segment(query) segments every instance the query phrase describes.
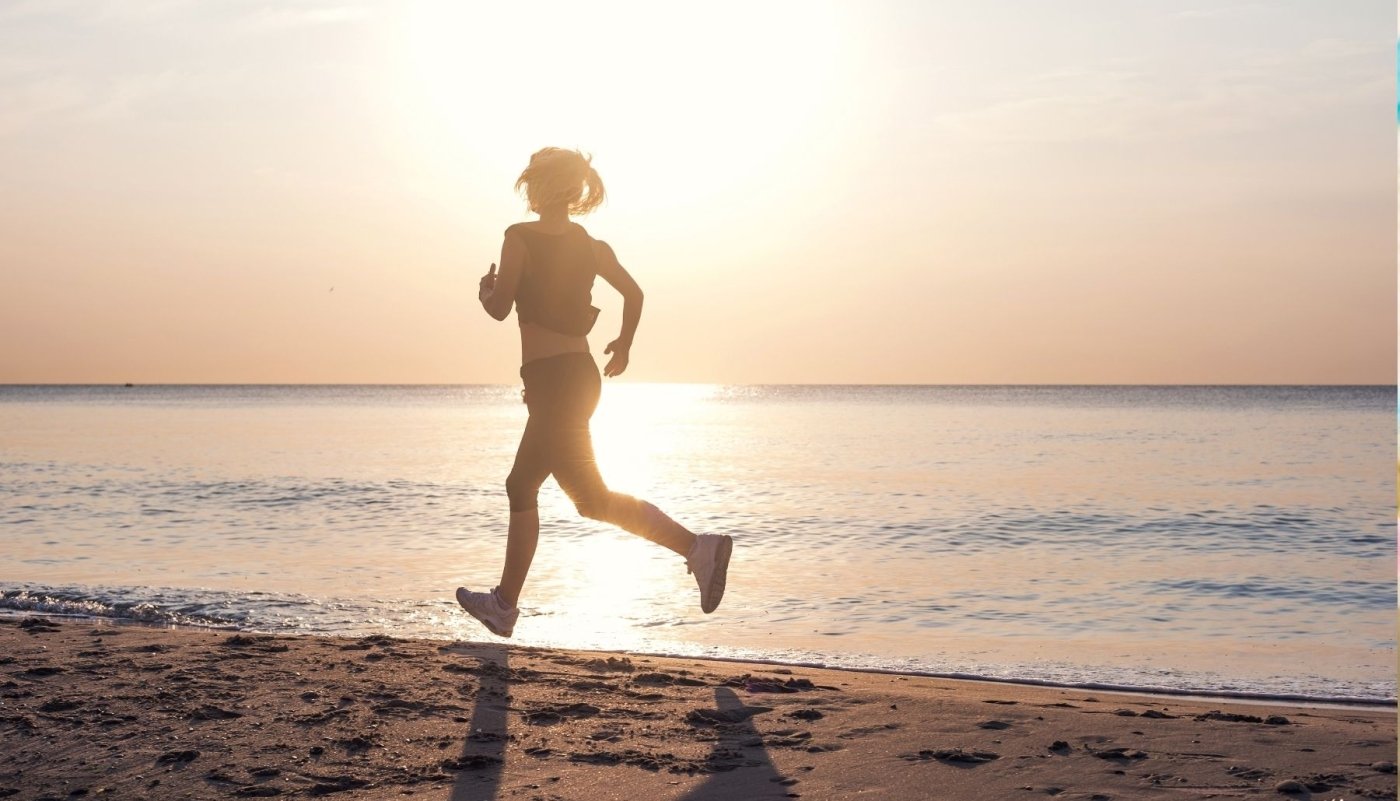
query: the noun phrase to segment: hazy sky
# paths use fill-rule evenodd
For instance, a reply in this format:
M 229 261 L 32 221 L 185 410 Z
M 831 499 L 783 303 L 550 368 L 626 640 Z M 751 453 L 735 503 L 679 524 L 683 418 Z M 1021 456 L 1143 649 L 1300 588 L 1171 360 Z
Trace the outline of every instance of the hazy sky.
M 614 248 L 648 293 L 629 379 L 696 382 L 1085 383 L 1394 383 L 1396 360 L 1395 4 L 1391 0 L 1125 3 L 1121 0 L 736 3 L 422 3 L 0 0 L 0 382 L 514 382 L 519 362 L 515 322 L 495 323 L 476 304 L 476 279 L 498 256 L 502 229 L 528 216 L 511 185 L 533 150 L 551 144 L 590 150 L 610 192 L 606 207 L 581 222 Z M 621 301 L 600 282 L 595 352 L 617 333 Z

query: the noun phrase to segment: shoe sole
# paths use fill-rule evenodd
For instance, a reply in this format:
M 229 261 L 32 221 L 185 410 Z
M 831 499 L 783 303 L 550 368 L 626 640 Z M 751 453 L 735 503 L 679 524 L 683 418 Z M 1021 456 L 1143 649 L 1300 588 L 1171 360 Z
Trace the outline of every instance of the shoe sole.
M 501 630 L 484 620 L 478 619 L 487 629 L 497 636 L 504 638 L 511 638 L 513 633 L 513 629 L 504 631 Z
M 727 578 L 727 569 L 731 558 L 733 545 L 732 538 L 726 535 L 722 538 L 717 547 L 715 557 L 715 567 L 710 579 L 707 596 L 711 602 L 707 605 L 702 602 L 702 612 L 709 614 L 717 609 L 723 597 L 726 588 Z
M 471 616 L 487 628 L 491 633 L 504 638 L 511 638 L 513 633 L 513 628 L 506 630 L 502 630 L 485 619 L 477 616 L 461 602 L 460 597 L 457 600 L 460 606 Z

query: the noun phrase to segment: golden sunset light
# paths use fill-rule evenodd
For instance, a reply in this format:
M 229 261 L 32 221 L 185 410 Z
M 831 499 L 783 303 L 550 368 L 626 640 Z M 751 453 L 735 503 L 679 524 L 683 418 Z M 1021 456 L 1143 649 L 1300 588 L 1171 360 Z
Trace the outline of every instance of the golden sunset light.
M 1269 798 L 1395 798 L 1396 772 L 1397 5 L 1389 0 L 1059 0 L 721 0 L 685 4 L 631 0 L 0 0 L 0 799 L 403 798 L 449 801 L 753 801 Z
M 501 229 L 528 214 L 510 188 L 527 154 L 550 143 L 585 151 L 606 178 L 610 200 L 584 223 L 635 273 L 652 298 L 630 380 L 718 383 L 1389 383 L 1395 373 L 1393 35 L 1369 16 L 1301 5 L 1194 8 L 1085 2 L 1073 13 L 1017 3 L 1009 17 L 956 3 L 475 4 L 31 3 L 0 8 L 0 170 L 9 188 L 0 233 L 9 286 L 0 301 L 0 380 L 12 382 L 308 382 L 438 383 L 511 381 L 515 354 L 492 322 L 470 312 L 473 278 L 499 257 Z M 600 293 L 604 319 L 615 325 L 621 304 Z

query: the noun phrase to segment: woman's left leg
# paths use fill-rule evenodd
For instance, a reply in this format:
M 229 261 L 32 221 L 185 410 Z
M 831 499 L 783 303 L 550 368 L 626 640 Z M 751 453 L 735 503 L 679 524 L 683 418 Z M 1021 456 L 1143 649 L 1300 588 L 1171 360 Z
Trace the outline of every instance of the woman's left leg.
M 581 515 L 615 525 L 624 530 L 659 544 L 684 557 L 689 556 L 695 543 L 695 535 L 653 505 L 626 494 L 610 491 L 596 466 L 587 419 L 569 428 L 563 439 L 553 471 L 556 480 L 573 502 Z
M 614 524 L 627 531 L 662 545 L 685 558 L 688 571 L 694 575 L 701 594 L 701 609 L 706 615 L 716 610 L 724 594 L 733 540 L 727 535 L 695 535 L 651 504 L 628 495 L 608 491 L 594 461 L 588 426 L 585 420 L 570 431 L 568 457 L 556 465 L 554 474 L 560 485 L 569 495 L 584 516 Z
M 727 570 L 732 550 L 732 538 L 726 535 L 695 535 L 651 504 L 628 495 L 609 491 L 598 470 L 592 446 L 589 421 L 599 398 L 601 380 L 595 362 L 590 358 L 578 365 L 564 426 L 556 432 L 551 471 L 582 515 L 614 524 L 627 531 L 662 545 L 685 558 L 688 571 L 694 575 L 701 594 L 701 610 L 707 614 L 716 610 L 725 592 Z
M 627 531 L 664 546 L 684 557 L 689 557 L 696 540 L 695 535 L 651 504 L 608 489 L 597 467 L 588 424 L 601 394 L 601 379 L 595 362 L 588 356 L 571 364 L 567 401 L 560 427 L 554 431 L 550 468 L 557 481 L 583 516 L 613 524 Z

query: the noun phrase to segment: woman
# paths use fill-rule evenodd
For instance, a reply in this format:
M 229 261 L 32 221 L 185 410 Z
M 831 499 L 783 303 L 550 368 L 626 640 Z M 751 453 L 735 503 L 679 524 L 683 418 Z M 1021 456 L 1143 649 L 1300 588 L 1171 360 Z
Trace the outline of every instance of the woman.
M 498 587 L 487 593 L 458 588 L 455 596 L 463 608 L 498 636 L 510 637 L 519 614 L 518 601 L 537 546 L 539 523 L 536 493 L 551 473 L 584 517 L 605 521 L 664 546 L 684 557 L 700 588 L 702 612 L 713 612 L 723 596 L 732 545 L 729 535 L 695 535 L 650 504 L 607 489 L 594 460 L 588 422 L 600 397 L 601 379 L 586 338 L 599 311 L 590 305 L 594 276 L 600 276 L 624 297 L 621 334 L 603 350 L 612 356 L 602 372 L 610 377 L 624 373 L 642 308 L 643 293 L 606 243 L 594 239 L 569 216 L 586 214 L 602 204 L 605 189 L 590 160 L 577 151 L 548 147 L 535 153 L 516 183 L 539 220 L 509 226 L 505 233 L 498 275 L 495 263 L 481 280 L 479 300 L 493 319 L 505 321 L 513 306 L 518 313 L 522 354 L 521 374 L 529 416 L 506 487 L 511 509 L 505 563 Z

